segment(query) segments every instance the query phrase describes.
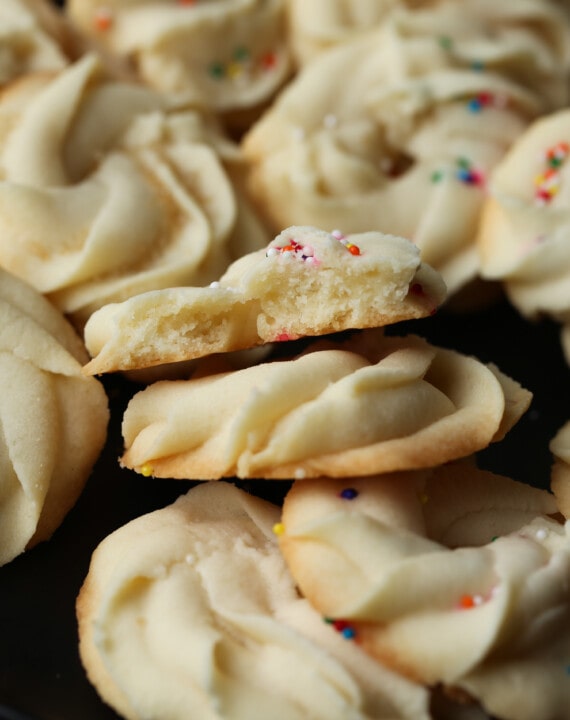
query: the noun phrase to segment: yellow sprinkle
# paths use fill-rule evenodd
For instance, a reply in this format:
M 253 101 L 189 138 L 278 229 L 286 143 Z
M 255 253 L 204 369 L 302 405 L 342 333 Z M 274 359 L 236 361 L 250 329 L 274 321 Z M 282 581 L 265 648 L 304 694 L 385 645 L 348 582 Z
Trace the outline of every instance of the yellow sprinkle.
M 151 477 L 153 473 L 153 469 L 151 465 L 147 463 L 140 467 L 140 474 L 141 474 L 145 477 Z
M 242 75 L 244 71 L 243 67 L 240 63 L 232 62 L 227 65 L 226 69 L 226 73 L 228 77 L 233 78 L 237 78 Z
M 285 528 L 283 524 L 283 523 L 276 523 L 273 527 L 273 531 L 275 535 L 281 535 L 285 532 Z

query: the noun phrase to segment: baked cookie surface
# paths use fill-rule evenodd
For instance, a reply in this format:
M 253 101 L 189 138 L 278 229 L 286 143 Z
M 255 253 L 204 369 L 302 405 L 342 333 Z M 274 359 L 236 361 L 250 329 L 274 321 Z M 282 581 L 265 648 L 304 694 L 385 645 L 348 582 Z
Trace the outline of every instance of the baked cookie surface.
M 326 616 L 344 622 L 361 647 L 403 673 L 425 683 L 463 688 L 479 700 L 490 714 L 511 720 L 564 717 L 570 697 L 570 688 L 566 680 L 569 619 L 570 527 L 554 519 L 558 509 L 552 494 L 478 469 L 472 464 L 459 463 L 428 471 L 359 478 L 309 480 L 296 482 L 285 498 L 279 544 L 301 592 Z
M 0 408 L 0 565 L 8 562 L 28 548 L 50 537 L 78 498 L 105 442 L 109 415 L 105 391 L 98 380 L 83 376 L 81 369 L 87 353 L 80 339 L 60 313 L 32 288 L 2 269 L 0 275 L 0 361 L 3 393 Z
M 374 662 L 356 647 L 345 647 L 345 643 L 298 594 L 283 561 L 272 530 L 280 509 L 227 483 L 200 484 L 168 507 L 140 517 L 109 535 L 96 549 L 77 602 L 81 656 L 89 677 L 103 698 L 127 719 L 151 717 L 251 720 L 255 718 L 366 720 L 378 719 L 429 720 L 428 695 L 422 687 L 403 679 Z
M 212 0 L 197 2 L 173 2 L 169 0 L 112 0 L 102 3 L 98 0 L 68 0 L 66 12 L 73 24 L 88 36 L 93 38 L 110 52 L 129 62 L 137 74 L 146 84 L 160 91 L 184 94 L 194 102 L 223 116 L 234 126 L 237 122 L 231 115 L 256 113 L 270 101 L 289 77 L 292 67 L 285 24 L 285 0 Z
M 146 475 L 189 479 L 217 479 L 225 476 L 279 478 L 353 475 L 432 466 L 471 454 L 503 436 L 529 406 L 531 394 L 494 368 L 469 357 L 430 345 L 418 337 L 390 338 L 374 334 L 357 337 L 354 343 L 318 345 L 293 359 L 267 362 L 237 371 L 207 375 L 188 380 L 158 382 L 135 394 L 126 409 L 122 427 L 125 449 L 120 463 Z
M 568 359 L 570 355 L 567 326 L 570 319 L 570 304 L 566 288 L 570 272 L 570 254 L 567 241 L 570 222 L 570 111 L 563 110 L 542 117 L 532 124 L 517 141 L 494 170 L 489 183 L 489 195 L 485 204 L 478 236 L 482 276 L 502 282 L 510 302 L 526 317 L 536 319 L 546 315 L 561 323 L 562 331 L 562 345 Z
M 97 306 L 147 290 L 179 284 L 206 284 L 221 274 L 241 247 L 263 247 L 268 239 L 231 178 L 223 160 L 233 149 L 214 121 L 192 105 L 129 82 L 111 79 L 97 55 L 90 53 L 56 75 L 30 74 L 8 87 L 0 97 L 0 264 L 44 293 L 80 327 Z

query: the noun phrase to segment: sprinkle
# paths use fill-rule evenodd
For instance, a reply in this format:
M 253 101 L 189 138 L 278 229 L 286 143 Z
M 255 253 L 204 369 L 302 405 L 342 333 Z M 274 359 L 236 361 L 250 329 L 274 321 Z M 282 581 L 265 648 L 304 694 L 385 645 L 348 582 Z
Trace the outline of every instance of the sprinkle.
M 239 62 L 243 62 L 249 60 L 250 56 L 248 50 L 244 47 L 240 46 L 234 50 L 233 56 L 235 60 Z
M 431 175 L 430 178 L 432 183 L 438 183 L 443 179 L 444 175 L 443 171 L 439 170 L 435 170 Z
M 457 169 L 455 175 L 457 179 L 466 184 L 480 186 L 483 184 L 484 180 L 483 174 L 474 168 L 471 162 L 467 158 L 461 157 L 456 160 Z
M 272 529 L 274 534 L 278 536 L 283 535 L 285 531 L 285 528 L 283 523 L 275 523 Z
M 459 601 L 459 607 L 462 609 L 470 609 L 475 607 L 475 601 L 473 596 L 469 595 L 462 595 Z
M 147 463 L 140 467 L 140 472 L 144 477 L 148 477 L 152 476 L 153 472 L 153 467 L 149 464 Z
M 349 252 L 353 255 L 360 255 L 360 251 L 359 247 L 352 243 L 348 242 L 345 245 L 345 246 Z
M 331 235 L 334 237 L 338 240 L 342 240 L 346 237 L 345 236 L 339 229 L 335 229 L 331 231 Z
M 294 475 L 295 479 L 299 479 L 297 480 L 304 479 L 306 476 L 306 471 L 304 468 L 300 467 L 295 469 Z
M 535 202 L 539 205 L 544 205 L 550 202 L 560 190 L 560 168 L 567 159 L 570 149 L 568 143 L 561 141 L 547 150 L 544 156 L 546 168 L 534 178 L 535 192 Z
M 339 497 L 346 500 L 351 500 L 355 499 L 358 495 L 359 494 L 357 490 L 353 488 L 345 488 L 339 493 Z
M 196 4 L 197 0 L 178 0 L 178 2 L 180 5 L 187 6 L 192 6 Z
M 274 339 L 274 342 L 285 342 L 290 340 L 293 338 L 286 332 L 281 332 L 276 335 Z
M 445 50 L 450 51 L 453 47 L 453 41 L 451 37 L 446 35 L 443 35 L 438 37 L 438 42 L 441 47 Z
M 220 287 L 220 282 L 218 281 L 214 281 L 210 283 L 209 287 L 215 289 Z
M 218 60 L 212 63 L 208 67 L 208 72 L 210 76 L 217 80 L 227 79 L 237 81 L 245 77 L 248 77 L 250 73 L 266 72 L 274 68 L 277 63 L 277 55 L 273 52 L 266 52 L 256 58 L 252 58 L 251 54 L 248 48 L 244 46 L 238 46 L 233 51 L 229 59 L 224 61 Z
M 319 263 L 318 259 L 315 256 L 315 251 L 312 245 L 304 245 L 294 239 L 291 239 L 286 246 L 270 246 L 266 252 L 266 257 L 271 258 L 280 256 L 286 259 L 297 259 L 315 265 Z
M 245 69 L 243 64 L 239 62 L 232 62 L 227 64 L 225 71 L 226 76 L 232 79 L 236 79 L 243 75 Z
M 96 9 L 94 16 L 94 24 L 97 30 L 101 31 L 105 31 L 109 30 L 112 25 L 113 21 L 113 16 L 111 10 L 105 7 L 100 7 Z
M 215 62 L 209 65 L 209 73 L 213 78 L 218 79 L 222 79 L 225 74 L 224 64 L 217 62 Z
M 537 540 L 542 540 L 546 539 L 547 535 L 547 533 L 546 529 L 542 528 L 541 528 L 537 530 L 536 535 Z
M 276 53 L 272 52 L 268 52 L 261 56 L 260 63 L 262 68 L 266 70 L 270 70 L 275 68 L 277 64 L 277 57 Z
M 481 92 L 472 98 L 468 100 L 467 106 L 470 112 L 480 112 L 483 108 L 488 106 L 495 105 L 495 98 L 493 94 L 489 92 Z
M 335 630 L 341 634 L 344 638 L 349 639 L 356 639 L 356 631 L 354 627 L 350 625 L 347 621 L 343 620 L 328 618 L 323 618 L 326 623 L 332 625 Z
M 292 132 L 293 136 L 293 139 L 298 142 L 300 142 L 304 140 L 305 136 L 305 131 L 302 127 L 298 126 L 293 128 Z
M 330 129 L 334 128 L 338 123 L 338 118 L 333 114 L 328 114 L 324 116 L 323 120 L 323 124 L 325 128 Z
M 459 609 L 471 609 L 479 606 L 484 603 L 484 598 L 481 594 L 471 595 L 466 595 L 461 596 L 459 600 L 458 605 Z
M 485 68 L 484 62 L 476 59 L 471 62 L 471 68 L 473 71 L 480 72 L 484 70 Z

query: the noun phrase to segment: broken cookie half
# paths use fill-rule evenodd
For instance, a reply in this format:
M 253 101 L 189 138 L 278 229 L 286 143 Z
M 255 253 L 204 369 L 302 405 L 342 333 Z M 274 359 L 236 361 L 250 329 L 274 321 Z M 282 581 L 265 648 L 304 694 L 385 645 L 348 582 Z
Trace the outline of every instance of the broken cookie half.
M 215 353 L 241 350 L 266 343 L 328 334 L 349 329 L 379 327 L 432 314 L 445 299 L 446 287 L 438 272 L 422 262 L 418 248 L 406 239 L 377 232 L 369 232 L 346 236 L 336 230 L 331 233 L 313 227 L 293 226 L 283 231 L 267 248 L 247 254 L 234 262 L 219 281 L 207 287 L 178 287 L 144 293 L 122 302 L 104 306 L 92 315 L 85 328 L 85 341 L 92 358 L 83 370 L 88 374 L 139 369 L 167 363 L 193 359 Z

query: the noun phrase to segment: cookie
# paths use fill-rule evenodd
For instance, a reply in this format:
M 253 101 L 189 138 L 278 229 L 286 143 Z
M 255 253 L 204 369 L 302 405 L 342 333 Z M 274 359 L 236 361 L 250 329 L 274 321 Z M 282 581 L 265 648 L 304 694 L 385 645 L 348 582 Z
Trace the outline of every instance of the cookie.
M 551 481 L 551 488 L 557 500 L 559 508 L 565 518 L 570 519 L 570 423 L 566 423 L 558 431 L 552 439 L 550 443 L 550 449 L 554 460 L 552 468 Z
M 241 370 L 176 381 L 157 382 L 134 395 L 125 411 L 122 428 L 125 448 L 121 464 L 151 476 L 194 479 L 217 479 L 223 477 L 295 478 L 322 476 L 338 477 L 432 466 L 469 455 L 503 436 L 527 408 L 532 394 L 491 366 L 455 352 L 432 346 L 418 337 L 392 338 L 365 334 L 351 343 L 314 347 L 294 359 L 266 362 Z
M 308 480 L 296 482 L 285 498 L 279 534 L 280 547 L 300 590 L 321 613 L 351 629 L 352 636 L 359 646 L 415 681 L 468 690 L 493 715 L 510 720 L 563 717 L 570 699 L 570 686 L 567 681 L 570 604 L 570 528 L 549 516 L 557 514 L 556 502 L 550 493 L 479 469 L 465 461 L 428 471 L 358 478 Z
M 226 483 L 201 484 L 180 497 L 174 504 L 133 520 L 104 539 L 96 549 L 77 602 L 81 660 L 99 695 L 125 718 L 162 717 L 186 719 L 258 718 L 344 720 L 429 720 L 428 695 L 421 687 L 397 676 L 369 658 L 356 647 L 346 647 L 346 642 L 298 595 L 276 543 L 272 529 L 279 516 L 279 508 Z
M 570 111 L 563 110 L 541 117 L 527 129 L 493 171 L 489 185 L 489 195 L 484 208 L 478 235 L 478 243 L 481 259 L 481 274 L 486 278 L 501 282 L 510 301 L 522 315 L 530 319 L 548 316 L 561 323 L 563 330 L 563 348 L 568 348 L 566 327 L 570 316 L 570 305 L 566 288 L 570 270 L 570 255 L 566 240 L 570 222 Z
M 85 327 L 85 341 L 93 358 L 84 369 L 88 374 L 140 368 L 176 361 L 198 358 L 208 354 L 239 350 L 267 343 L 338 332 L 346 329 L 375 327 L 432 314 L 445 297 L 445 287 L 438 274 L 422 262 L 417 248 L 404 239 L 373 232 L 346 237 L 311 227 L 290 227 L 282 232 L 268 247 L 248 254 L 234 261 L 219 281 L 207 288 L 173 288 L 134 297 L 120 304 L 111 304 L 94 313 Z
M 108 416 L 107 396 L 99 381 L 84 376 L 80 370 L 87 354 L 80 339 L 60 313 L 32 288 L 5 271 L 0 269 L 0 360 L 3 388 L 0 410 L 1 421 L 0 446 L 0 564 L 4 564 L 39 542 L 49 539 L 77 500 L 106 440 Z
M 289 17 L 291 44 L 297 62 L 303 66 L 331 48 L 355 39 L 385 25 L 394 24 L 405 37 L 422 36 L 440 41 L 454 63 L 473 67 L 486 72 L 499 72 L 538 92 L 547 99 L 548 107 L 564 107 L 568 98 L 567 80 L 569 67 L 568 38 L 569 26 L 560 3 L 540 0 L 511 3 L 496 3 L 491 0 L 437 0 L 428 4 L 402 0 L 315 0 L 308 6 L 300 0 L 290 0 Z
M 441 273 L 452 296 L 479 276 L 475 233 L 484 198 L 487 176 L 513 141 L 544 106 L 543 99 L 526 88 L 498 74 L 477 72 L 469 67 L 450 65 L 448 51 L 440 46 L 433 35 L 407 38 L 391 25 L 382 30 L 324 53 L 300 72 L 243 138 L 242 149 L 250 165 L 249 188 L 272 228 L 283 228 L 295 222 L 354 233 L 374 229 L 411 239 L 421 250 L 423 259 Z
M 287 39 L 285 0 L 219 0 L 215 2 L 162 2 L 158 0 L 106 0 L 104 4 L 96 0 L 68 0 L 67 15 L 77 28 L 116 56 L 127 59 L 144 82 L 159 91 L 181 93 L 196 103 L 223 116 L 230 126 L 239 125 L 266 105 L 291 75 L 292 65 Z
M 109 78 L 96 54 L 88 54 L 56 75 L 32 74 L 9 86 L 0 97 L 0 264 L 41 291 L 80 328 L 97 307 L 143 291 L 180 284 L 206 284 L 220 275 L 240 250 L 241 236 L 246 247 L 263 247 L 270 239 L 241 194 L 225 167 L 225 157 L 233 148 L 214 121 L 194 106 L 135 84 Z

